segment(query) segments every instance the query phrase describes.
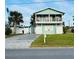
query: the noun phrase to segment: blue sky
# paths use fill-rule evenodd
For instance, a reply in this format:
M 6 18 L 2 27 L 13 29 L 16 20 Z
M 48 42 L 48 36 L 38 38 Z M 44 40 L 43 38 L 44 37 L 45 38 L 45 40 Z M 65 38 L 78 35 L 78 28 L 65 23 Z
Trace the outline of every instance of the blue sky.
M 35 12 L 40 10 L 48 8 L 52 8 L 60 11 L 65 12 L 65 14 L 63 18 L 63 22 L 64 21 L 66 25 L 69 25 L 69 21 L 72 26 L 73 21 L 72 20 L 73 18 L 72 17 L 74 14 L 74 1 L 72 0 L 5 0 L 5 4 L 6 2 L 5 7 L 8 8 L 10 9 L 8 10 L 14 11 L 14 10 L 18 11 L 23 14 L 24 25 L 31 25 L 29 24 L 31 15 Z M 35 2 L 49 2 L 47 3 L 33 3 Z M 6 11 L 6 13 L 6 22 L 8 20 L 7 18 L 8 16 Z M 51 2 L 50 3 L 50 1 L 51 1 Z

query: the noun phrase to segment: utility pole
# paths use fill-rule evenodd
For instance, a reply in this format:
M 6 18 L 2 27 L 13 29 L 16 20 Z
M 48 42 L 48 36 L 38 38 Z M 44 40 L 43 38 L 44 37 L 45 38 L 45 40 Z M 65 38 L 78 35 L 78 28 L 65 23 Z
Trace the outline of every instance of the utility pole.
M 74 16 L 72 16 L 73 18 L 73 27 L 74 25 Z

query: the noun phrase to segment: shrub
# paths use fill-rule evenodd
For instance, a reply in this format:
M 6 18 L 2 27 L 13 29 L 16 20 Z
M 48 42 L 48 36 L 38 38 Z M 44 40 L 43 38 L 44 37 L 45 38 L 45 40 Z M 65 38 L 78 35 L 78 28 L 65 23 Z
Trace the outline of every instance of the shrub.
M 67 32 L 68 28 L 67 27 L 63 27 L 63 30 L 64 34 Z
M 74 33 L 74 28 L 73 29 L 72 27 L 71 32 Z
M 11 29 L 7 27 L 6 29 L 5 27 L 5 35 L 8 35 L 12 33 L 12 30 Z

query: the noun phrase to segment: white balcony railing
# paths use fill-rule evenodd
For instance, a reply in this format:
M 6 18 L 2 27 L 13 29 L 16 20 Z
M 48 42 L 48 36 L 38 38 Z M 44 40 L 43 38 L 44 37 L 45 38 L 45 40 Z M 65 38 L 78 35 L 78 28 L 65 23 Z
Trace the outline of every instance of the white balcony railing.
M 37 21 L 34 23 L 39 23 L 37 24 L 44 23 L 42 24 L 47 23 L 63 23 L 63 21 L 47 21 L 49 22 L 45 21 Z

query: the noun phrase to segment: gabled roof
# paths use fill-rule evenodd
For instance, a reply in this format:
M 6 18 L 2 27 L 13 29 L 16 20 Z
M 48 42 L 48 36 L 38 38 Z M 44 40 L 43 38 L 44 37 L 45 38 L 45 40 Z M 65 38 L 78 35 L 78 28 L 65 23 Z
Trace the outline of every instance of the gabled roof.
M 35 15 L 35 13 L 39 13 L 45 11 L 46 10 L 50 10 L 60 13 L 64 15 L 65 13 L 54 9 L 50 8 L 46 8 L 46 9 L 41 10 L 34 13 Z

